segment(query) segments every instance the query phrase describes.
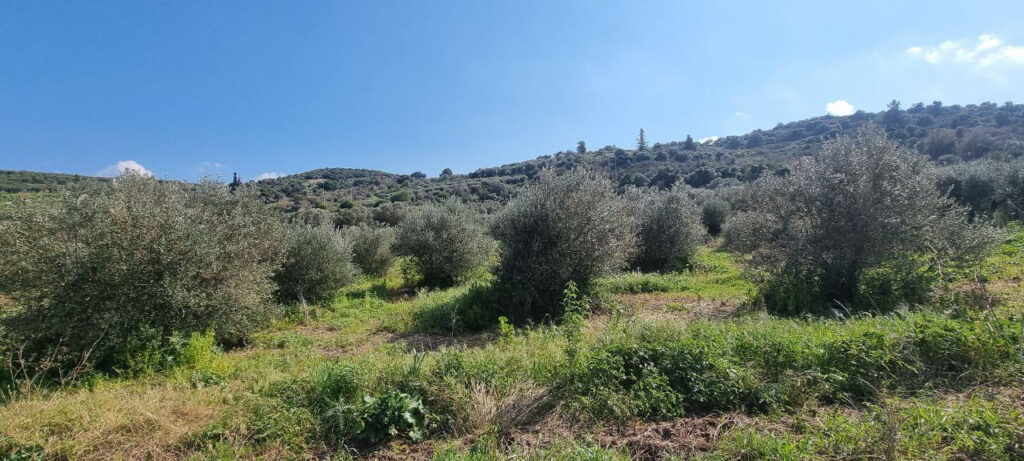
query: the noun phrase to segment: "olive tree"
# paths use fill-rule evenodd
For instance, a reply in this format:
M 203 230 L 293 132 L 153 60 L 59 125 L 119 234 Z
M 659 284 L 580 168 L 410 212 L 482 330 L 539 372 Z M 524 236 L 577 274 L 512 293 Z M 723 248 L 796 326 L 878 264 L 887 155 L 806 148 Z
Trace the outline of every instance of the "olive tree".
M 354 263 L 365 273 L 376 276 L 384 275 L 391 266 L 394 260 L 393 246 L 395 239 L 395 232 L 394 228 L 377 225 L 364 224 L 350 227 L 344 229 L 345 236 L 352 242 Z
M 56 199 L 19 201 L 6 208 L 0 223 L 0 287 L 17 307 L 2 318 L 6 344 L 21 350 L 28 361 L 45 359 L 60 368 L 87 365 L 108 370 L 130 368 L 139 355 L 157 356 L 172 335 L 214 330 L 221 343 L 239 342 L 268 316 L 274 285 L 270 277 L 282 260 L 281 226 L 275 212 L 263 205 L 252 191 L 242 187 L 233 193 L 221 184 L 206 181 L 189 186 L 128 173 L 109 184 L 77 186 Z
M 499 213 L 492 224 L 492 232 L 501 245 L 502 255 L 497 274 L 497 288 L 503 296 L 501 305 L 515 322 L 561 317 L 561 298 L 568 282 L 575 282 L 583 293 L 591 289 L 596 278 L 626 265 L 634 253 L 637 245 L 637 224 L 627 201 L 617 195 L 611 180 L 583 170 L 575 170 L 560 177 L 548 169 L 540 173 L 538 182 L 528 187 Z
M 816 157 L 804 159 L 788 177 L 768 177 L 751 186 L 748 208 L 730 219 L 725 233 L 733 246 L 754 252 L 754 263 L 770 275 L 761 295 L 769 308 L 783 313 L 822 310 L 829 307 L 852 309 L 884 309 L 899 301 L 917 301 L 948 265 L 963 262 L 979 254 L 994 240 L 991 229 L 967 224 L 966 212 L 936 187 L 936 173 L 927 158 L 902 148 L 875 127 L 827 142 Z
M 639 228 L 639 249 L 633 261 L 633 266 L 644 271 L 669 271 L 681 269 L 691 265 L 699 245 L 705 240 L 707 234 L 701 222 L 701 211 L 690 197 L 680 190 L 674 190 L 670 192 L 650 192 L 641 194 L 637 201 Z
M 1021 220 L 1024 216 L 1024 160 L 1019 159 L 1009 162 L 1003 162 L 984 159 L 942 168 L 938 183 L 940 190 L 946 191 L 961 204 L 969 208 L 972 219 L 977 217 Z
M 465 279 L 482 268 L 489 260 L 493 250 L 493 243 L 484 232 L 485 228 L 481 215 L 457 199 L 450 199 L 442 203 L 421 206 L 409 211 L 398 227 L 395 248 L 397 253 L 411 258 L 419 270 L 424 284 L 431 286 L 451 286 Z
M 286 235 L 286 259 L 274 278 L 278 285 L 278 297 L 283 301 L 291 301 L 319 303 L 329 299 L 341 288 L 353 281 L 358 271 L 353 262 L 353 245 L 340 232 L 331 227 L 318 227 L 302 225 L 296 225 L 289 228 Z

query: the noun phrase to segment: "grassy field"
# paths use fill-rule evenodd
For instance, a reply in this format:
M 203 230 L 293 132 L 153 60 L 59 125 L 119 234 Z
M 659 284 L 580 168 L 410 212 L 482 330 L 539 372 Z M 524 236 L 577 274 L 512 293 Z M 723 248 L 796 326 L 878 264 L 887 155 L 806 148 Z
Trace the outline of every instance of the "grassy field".
M 287 306 L 287 314 L 241 349 L 217 351 L 211 335 L 195 335 L 187 341 L 185 360 L 171 371 L 146 373 L 130 379 L 95 377 L 61 388 L 45 388 L 28 381 L 0 407 L 0 453 L 10 459 L 269 459 L 348 458 L 468 460 L 529 459 L 1022 459 L 1024 455 L 1024 395 L 1021 342 L 1024 301 L 1021 285 L 1024 232 L 1019 229 L 977 271 L 988 282 L 981 288 L 966 277 L 927 306 L 908 306 L 890 315 L 849 319 L 775 318 L 746 306 L 756 289 L 744 271 L 744 257 L 705 247 L 694 270 L 678 274 L 625 274 L 602 281 L 588 316 L 572 317 L 561 324 L 516 328 L 499 321 L 486 331 L 472 330 L 472 304 L 489 279 L 438 292 L 406 288 L 397 267 L 385 278 L 364 278 L 323 307 Z

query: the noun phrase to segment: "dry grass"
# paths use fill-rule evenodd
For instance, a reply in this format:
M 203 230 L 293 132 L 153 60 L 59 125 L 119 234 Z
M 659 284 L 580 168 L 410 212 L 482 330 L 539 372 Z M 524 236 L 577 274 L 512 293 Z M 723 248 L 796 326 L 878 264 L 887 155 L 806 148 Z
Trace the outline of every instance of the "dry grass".
M 456 420 L 456 428 L 460 433 L 472 436 L 491 432 L 501 438 L 524 426 L 537 422 L 545 415 L 549 400 L 549 389 L 527 382 L 517 384 L 507 391 L 500 392 L 480 382 L 476 382 L 463 389 L 464 395 L 457 398 L 457 402 L 463 402 L 463 406 Z
M 137 384 L 129 386 L 119 383 L 92 390 L 79 390 L 47 394 L 19 400 L 0 408 L 0 433 L 22 445 L 40 445 L 49 454 L 58 454 L 73 459 L 181 459 L 179 448 L 184 437 L 208 424 L 223 409 L 226 391 L 220 388 L 190 389 L 179 384 Z

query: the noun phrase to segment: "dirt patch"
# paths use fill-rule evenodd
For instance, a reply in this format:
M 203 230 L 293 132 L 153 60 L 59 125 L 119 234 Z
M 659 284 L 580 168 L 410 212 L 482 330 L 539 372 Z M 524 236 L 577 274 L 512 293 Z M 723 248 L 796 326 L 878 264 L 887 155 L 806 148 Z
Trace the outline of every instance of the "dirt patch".
M 616 297 L 622 303 L 626 314 L 634 317 L 652 320 L 676 319 L 687 320 L 698 320 L 721 319 L 732 317 L 739 313 L 740 305 L 738 301 L 703 298 L 696 296 L 678 293 L 643 293 L 639 294 L 624 294 Z
M 497 336 L 490 333 L 480 333 L 456 336 L 420 333 L 401 333 L 399 334 L 391 334 L 387 341 L 394 343 L 403 343 L 409 350 L 424 351 L 433 351 L 444 347 L 453 348 L 481 348 L 497 340 Z
M 675 456 L 689 457 L 713 449 L 719 438 L 732 428 L 754 424 L 754 419 L 739 413 L 717 415 L 684 418 L 663 422 L 635 422 L 618 425 L 581 426 L 556 417 L 549 419 L 539 425 L 518 430 L 502 441 L 502 447 L 525 458 L 539 458 L 548 447 L 560 440 L 589 440 L 602 448 L 627 452 L 632 460 L 660 460 Z M 457 451 L 466 451 L 474 444 L 475 436 L 443 441 L 430 441 L 419 444 L 397 442 L 381 448 L 369 455 L 369 459 L 386 460 L 410 459 L 421 460 L 431 459 L 438 450 L 454 447 Z
M 572 439 L 590 438 L 596 444 L 604 448 L 628 453 L 631 459 L 644 460 L 659 460 L 674 456 L 689 456 L 712 449 L 720 436 L 733 427 L 751 424 L 752 418 L 739 413 L 682 418 L 670 421 L 658 422 L 645 422 L 639 421 L 618 425 L 598 425 L 583 433 L 579 428 L 558 422 L 560 429 L 548 430 L 537 430 L 517 434 L 512 442 L 524 447 L 528 447 L 527 451 L 538 451 L 552 442 L 555 438 Z
M 357 354 L 377 347 L 386 343 L 403 345 L 407 350 L 420 352 L 433 351 L 443 348 L 481 348 L 496 341 L 497 335 L 490 333 L 480 333 L 456 336 L 421 333 L 408 333 L 376 332 L 347 345 L 329 345 L 318 348 L 325 356 L 334 357 Z

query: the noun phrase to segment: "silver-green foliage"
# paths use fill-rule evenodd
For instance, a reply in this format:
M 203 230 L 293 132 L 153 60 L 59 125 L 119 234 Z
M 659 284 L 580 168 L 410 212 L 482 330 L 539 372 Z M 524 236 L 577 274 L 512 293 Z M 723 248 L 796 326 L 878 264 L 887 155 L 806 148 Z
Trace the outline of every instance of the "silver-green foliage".
M 726 230 L 727 241 L 736 248 L 754 252 L 754 263 L 770 275 L 764 299 L 772 309 L 790 312 L 818 310 L 833 304 L 869 309 L 885 308 L 902 301 L 918 301 L 945 268 L 978 256 L 993 240 L 993 232 L 984 226 L 967 224 L 965 211 L 937 189 L 935 171 L 926 157 L 905 150 L 878 129 L 867 129 L 849 137 L 842 137 L 826 143 L 817 157 L 804 159 L 789 177 L 768 177 L 751 186 L 745 211 L 731 217 Z
M 425 205 L 410 212 L 398 226 L 395 247 L 398 254 L 411 257 L 419 270 L 424 284 L 434 286 L 450 286 L 464 280 L 482 268 L 488 261 L 493 250 L 493 242 L 485 235 L 482 216 L 458 200 L 451 199 L 440 204 Z
M 1008 162 L 999 162 L 987 159 L 982 159 L 941 169 L 938 181 L 941 190 L 946 191 L 962 205 L 967 206 L 974 218 L 995 218 L 999 221 L 1012 220 L 1024 221 L 1024 160 L 1019 159 Z
M 499 287 L 503 296 L 501 303 L 511 319 L 517 322 L 561 317 L 563 290 L 570 281 L 575 282 L 581 292 L 587 294 L 596 278 L 625 266 L 635 252 L 637 244 L 637 225 L 628 202 L 615 193 L 614 185 L 607 179 L 591 172 L 576 170 L 560 176 L 551 171 L 542 172 L 538 183 L 529 187 L 501 211 L 493 223 L 492 231 L 502 247 L 502 256 L 497 275 Z
M 294 226 L 288 229 L 286 237 L 287 255 L 284 263 L 275 276 L 278 287 L 278 297 L 284 301 L 321 302 L 332 297 L 335 292 L 353 281 L 358 271 L 352 260 L 353 254 L 352 243 L 343 236 L 341 232 L 329 227 Z
M 106 184 L 74 188 L 55 201 L 23 201 L 11 205 L 0 220 L 0 287 L 18 307 L 3 318 L 6 345 L 23 350 L 27 361 L 48 361 L 50 365 L 69 366 L 81 361 L 104 369 L 130 367 L 136 353 L 151 356 L 175 333 L 184 334 L 214 329 L 220 341 L 238 342 L 267 316 L 274 285 L 269 277 L 282 260 L 281 229 L 277 217 L 250 192 L 242 189 L 233 194 L 221 184 L 210 182 L 188 185 L 128 174 Z
M 704 241 L 707 234 L 701 220 L 702 213 L 691 198 L 681 191 L 675 190 L 670 192 L 654 192 L 641 195 L 638 202 L 639 236 L 639 251 L 634 259 L 634 266 L 644 271 L 672 271 L 690 266 L 698 248 Z
M 393 247 L 395 240 L 395 232 L 394 228 L 363 223 L 358 225 L 345 228 L 344 235 L 352 242 L 354 263 L 365 273 L 376 276 L 384 275 L 393 263 L 394 258 Z

